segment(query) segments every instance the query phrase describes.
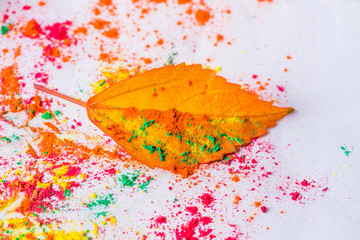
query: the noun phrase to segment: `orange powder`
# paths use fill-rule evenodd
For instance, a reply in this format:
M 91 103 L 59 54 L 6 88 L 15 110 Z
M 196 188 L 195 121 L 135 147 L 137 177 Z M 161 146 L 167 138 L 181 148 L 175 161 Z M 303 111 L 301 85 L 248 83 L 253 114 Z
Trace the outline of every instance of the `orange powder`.
M 200 25 L 204 25 L 208 22 L 210 18 L 210 14 L 209 11 L 203 10 L 197 10 L 195 14 L 195 17 L 198 22 Z
M 34 20 L 30 20 L 22 30 L 22 32 L 25 36 L 33 38 L 38 37 L 41 30 L 40 25 L 33 19 Z
M 151 64 L 152 62 L 153 61 L 149 58 L 144 58 L 141 60 L 143 60 L 145 64 Z
M 237 182 L 241 181 L 240 180 L 239 176 L 235 175 L 232 179 L 232 181 Z
M 224 38 L 223 35 L 219 34 L 217 36 L 217 41 L 219 42 L 223 41 Z
M 119 34 L 117 30 L 115 29 L 111 29 L 109 30 L 104 32 L 103 35 L 104 35 L 109 38 L 118 38 Z
M 11 66 L 3 69 L 0 73 L 1 86 L 0 90 L 0 94 L 3 95 L 7 96 L 16 95 L 19 91 L 19 84 L 18 79 L 16 75 L 16 68 L 15 66 Z
M 112 0 L 100 0 L 100 2 L 99 0 L 100 4 L 107 5 L 105 6 L 110 6 L 112 4 Z
M 74 34 L 81 34 L 79 33 L 86 35 L 87 35 L 87 28 L 84 27 L 81 27 L 77 28 L 74 32 Z
M 150 2 L 161 3 L 165 3 L 168 1 L 166 0 L 149 0 Z
M 178 4 L 183 4 L 190 3 L 193 1 L 191 0 L 178 0 Z
M 111 22 L 100 19 L 95 19 L 94 21 L 90 22 L 91 26 L 92 24 L 94 28 L 99 30 L 104 29 L 104 27 L 110 24 L 110 23 Z
M 20 57 L 21 51 L 21 46 L 22 45 L 18 46 L 14 54 L 14 59 L 18 57 L 19 55 Z

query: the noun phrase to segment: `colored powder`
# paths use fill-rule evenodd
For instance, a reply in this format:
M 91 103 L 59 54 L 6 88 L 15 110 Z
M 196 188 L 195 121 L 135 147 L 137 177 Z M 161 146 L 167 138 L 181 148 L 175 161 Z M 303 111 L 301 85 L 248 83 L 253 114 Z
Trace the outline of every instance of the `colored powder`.
M 81 27 L 77 28 L 75 31 L 74 29 L 74 34 L 82 34 L 87 35 L 87 28 L 83 27 Z
M 160 216 L 155 219 L 155 223 L 159 224 L 163 224 L 167 222 L 167 218 L 164 216 Z
M 211 223 L 212 221 L 213 220 L 209 217 L 201 217 L 200 221 L 201 221 L 203 225 L 207 225 Z
M 126 186 L 133 187 L 135 184 L 136 177 L 135 179 L 130 179 L 127 175 L 123 174 L 121 175 L 121 179 L 119 179 L 123 185 L 124 186 Z
M 81 170 L 81 168 L 79 167 L 75 167 L 71 166 L 65 175 L 66 176 L 74 176 L 79 175 L 79 174 Z
M 193 215 L 197 214 L 198 210 L 198 207 L 194 206 L 189 206 L 188 208 L 187 206 L 185 210 L 189 212 Z
M 57 117 L 61 115 L 61 111 L 57 110 L 55 112 L 54 110 L 54 115 L 57 116 Z
M 195 16 L 195 17 L 197 21 L 200 25 L 204 25 L 209 21 L 210 17 L 210 12 L 208 11 L 199 9 L 199 10 L 196 11 Z
M 28 36 L 26 37 L 34 38 L 38 37 L 41 32 L 42 34 L 42 31 L 40 25 L 33 19 L 34 20 L 30 20 L 22 30 L 23 35 Z
M 278 86 L 279 85 L 276 86 L 279 91 L 282 92 L 284 91 L 284 87 Z
M 290 193 L 291 199 L 295 201 L 299 199 L 301 199 L 301 197 L 300 193 L 296 191 L 297 192 Z
M 219 34 L 217 36 L 217 41 L 220 42 L 224 40 L 224 39 L 223 35 Z
M 106 37 L 111 38 L 118 38 L 119 34 L 117 30 L 115 29 L 111 29 L 107 31 L 106 31 L 103 33 Z
M 260 208 L 263 213 L 266 213 L 267 212 L 267 208 L 265 206 L 261 206 L 261 208 Z
M 53 118 L 52 114 L 49 112 L 45 112 L 41 117 L 44 119 L 48 120 Z
M 59 130 L 58 129 L 55 125 L 50 122 L 44 122 L 44 124 L 55 132 L 59 134 L 60 134 Z
M 50 39 L 55 39 L 60 41 L 65 39 L 69 38 L 68 34 L 68 30 L 67 25 L 71 25 L 71 22 L 69 21 L 62 23 L 56 23 L 52 25 L 45 27 L 45 30 L 49 31 L 48 35 L 47 33 L 47 38 Z
M 112 4 L 112 0 L 101 0 L 99 1 L 101 5 L 102 4 L 106 6 L 110 6 Z
M 201 199 L 203 206 L 204 204 L 207 208 L 214 200 L 214 198 L 208 193 L 206 193 L 199 197 Z
M 94 21 L 90 22 L 91 26 L 92 24 L 94 28 L 99 30 L 104 29 L 104 27 L 110 24 L 110 23 L 111 22 L 100 19 L 95 19 Z
M 105 169 L 105 172 L 111 175 L 115 175 L 116 173 L 116 169 L 115 168 L 111 168 L 109 169 Z
M 342 151 L 343 149 L 345 156 L 349 157 L 351 155 L 352 151 L 353 150 L 349 150 L 347 146 L 345 145 L 340 147 Z
M 168 1 L 166 0 L 148 0 L 149 2 L 160 3 L 165 3 Z
M 9 32 L 10 28 L 9 30 L 8 26 L 2 26 L 1 29 L 1 34 L 4 35 L 8 32 Z
M 185 4 L 190 3 L 193 1 L 191 0 L 178 0 L 178 4 Z
M 96 207 L 107 207 L 111 204 L 114 203 L 113 195 L 111 194 L 107 194 L 109 195 L 102 196 L 95 200 L 87 204 L 86 204 L 89 208 L 91 210 L 95 208 Z
M 306 186 L 310 185 L 308 181 L 304 179 L 301 183 L 301 185 L 306 187 Z
M 151 179 L 150 179 L 139 185 L 139 188 L 144 191 L 146 192 L 147 190 L 147 188 L 153 179 L 152 177 Z

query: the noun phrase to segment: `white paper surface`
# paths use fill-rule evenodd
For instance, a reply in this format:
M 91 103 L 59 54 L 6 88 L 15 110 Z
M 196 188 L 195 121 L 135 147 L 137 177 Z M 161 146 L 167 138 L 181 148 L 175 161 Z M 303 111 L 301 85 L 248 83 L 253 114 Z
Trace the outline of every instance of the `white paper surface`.
M 297 111 L 279 122 L 261 141 L 270 140 L 275 146 L 274 155 L 280 164 L 275 171 L 276 176 L 263 183 L 267 186 L 254 192 L 249 191 L 252 178 L 236 183 L 229 181 L 227 187 L 213 194 L 219 200 L 214 210 L 202 210 L 209 216 L 224 215 L 225 222 L 212 225 L 213 233 L 220 239 L 233 236 L 231 224 L 236 225 L 244 235 L 237 235 L 238 239 L 344 239 L 355 240 L 360 238 L 360 146 L 359 142 L 360 124 L 360 75 L 359 71 L 360 61 L 360 0 L 300 0 L 275 0 L 271 3 L 260 3 L 254 0 L 204 1 L 212 9 L 231 9 L 231 15 L 216 15 L 213 20 L 218 20 L 218 24 L 183 29 L 172 27 L 178 20 L 176 3 L 168 3 L 169 7 L 159 4 L 156 11 L 139 20 L 137 26 L 149 32 L 157 29 L 165 40 L 173 42 L 173 49 L 154 48 L 144 52 L 142 37 L 156 39 L 155 35 L 144 36 L 143 32 L 137 33 L 129 19 L 124 17 L 124 12 L 131 7 L 131 1 L 120 1 L 117 9 L 121 24 L 122 36 L 117 40 L 121 47 L 121 59 L 126 59 L 128 64 L 135 64 L 139 57 L 157 57 L 161 59 L 146 67 L 160 67 L 166 60 L 169 52 L 177 52 L 174 63 L 200 63 L 214 68 L 221 67 L 219 74 L 231 81 L 256 87 L 256 80 L 251 77 L 254 73 L 262 80 L 271 78 L 270 85 L 261 95 L 265 100 L 277 100 L 276 105 L 293 107 Z M 167 191 L 169 181 L 173 180 L 171 173 L 158 169 L 149 171 L 157 176 L 148 193 L 125 191 L 118 195 L 112 210 L 118 222 L 118 228 L 103 235 L 100 239 L 142 239 L 134 231 L 149 234 L 148 219 L 156 217 L 155 210 L 164 215 L 172 213 L 172 205 L 165 200 L 178 198 L 180 204 L 198 203 L 195 196 L 201 195 L 209 185 L 211 189 L 228 173 L 226 165 L 217 169 L 207 170 L 213 178 L 203 178 L 199 185 L 187 190 L 184 183 L 175 191 Z M 106 64 L 83 56 L 98 51 L 95 39 L 89 39 L 73 48 L 73 52 L 79 51 L 74 64 L 64 64 L 60 70 L 48 63 L 44 66 L 50 74 L 48 86 L 86 101 L 91 95 L 89 84 L 99 79 L 100 71 Z M 89 1 L 49 1 L 45 9 L 36 16 L 35 10 L 27 15 L 27 19 L 34 17 L 42 23 L 70 20 L 75 24 L 87 22 Z M 276 200 L 276 186 L 284 183 L 286 175 L 299 180 L 309 178 L 330 189 L 325 192 L 318 191 L 310 194 L 304 204 L 300 204 L 289 197 Z M 243 221 L 240 213 L 233 215 L 233 189 L 247 196 L 250 202 L 267 194 L 269 211 L 250 223 Z M 21 57 L 16 61 L 20 72 L 26 79 L 33 71 L 34 59 L 41 54 L 41 49 L 32 47 L 31 39 L 19 39 L 23 45 Z M 66 109 L 63 113 L 71 119 L 81 119 L 83 125 L 79 132 L 96 131 L 97 135 L 102 135 L 88 120 L 85 111 L 70 103 L 66 103 Z M 225 44 L 215 47 L 213 38 L 207 36 L 221 31 L 226 41 L 231 41 L 231 45 Z M 0 148 L 1 156 L 9 157 L 14 156 L 13 149 L 1 143 Z M 71 213 L 74 219 L 86 218 L 88 213 L 77 210 Z M 102 186 L 78 189 L 75 194 L 84 195 Z M 17 45 L 8 39 L 1 37 L 1 47 L 9 47 Z M 37 4 L 31 0 L 12 4 L 19 6 Z M 345 145 L 353 150 L 348 157 L 340 147 Z M 173 232 L 165 229 L 166 239 L 175 239 Z M 1 135 L 11 134 L 14 130 L 7 126 Z M 180 220 L 168 219 L 168 225 L 178 225 Z M 4 57 L 0 67 L 8 66 L 8 60 Z M 277 90 L 276 85 L 284 86 L 284 94 Z M 34 91 L 30 83 L 24 88 L 29 92 Z M 0 9 L 5 11 L 7 2 L 3 0 Z M 191 41 L 182 41 L 183 35 L 187 35 Z M 74 201 L 74 209 L 79 208 L 79 202 Z M 127 227 L 131 228 L 124 236 L 122 232 Z M 105 43 L 105 48 L 111 49 L 111 43 Z M 262 161 L 264 165 L 271 168 L 272 164 Z M 149 239 L 162 239 L 150 234 Z M 206 58 L 212 58 L 208 64 Z M 282 209 L 286 214 L 279 214 Z

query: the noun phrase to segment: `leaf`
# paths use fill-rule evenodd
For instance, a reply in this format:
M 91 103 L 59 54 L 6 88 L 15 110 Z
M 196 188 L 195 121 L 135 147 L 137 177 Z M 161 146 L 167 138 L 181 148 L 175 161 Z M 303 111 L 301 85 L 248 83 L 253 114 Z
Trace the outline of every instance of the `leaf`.
M 251 139 L 264 135 L 267 128 L 274 126 L 279 119 L 294 111 L 292 108 L 279 108 L 266 101 L 259 100 L 257 95 L 242 90 L 239 85 L 227 82 L 225 78 L 216 75 L 214 71 L 202 68 L 201 65 L 189 65 L 181 64 L 176 66 L 172 65 L 151 70 L 135 77 L 121 81 L 89 99 L 87 103 L 87 112 L 90 120 L 119 144 L 134 158 L 152 168 L 157 167 L 165 169 L 184 176 L 192 174 L 199 164 L 223 159 L 224 155 L 235 152 L 239 146 L 250 143 Z

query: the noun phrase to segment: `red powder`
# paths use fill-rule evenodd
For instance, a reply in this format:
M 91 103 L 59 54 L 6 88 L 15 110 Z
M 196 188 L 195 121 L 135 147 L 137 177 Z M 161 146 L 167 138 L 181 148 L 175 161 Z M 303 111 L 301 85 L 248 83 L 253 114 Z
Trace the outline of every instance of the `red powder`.
M 62 40 L 69 38 L 68 33 L 67 34 L 68 29 L 66 25 L 71 25 L 71 22 L 69 21 L 62 23 L 56 23 L 51 26 L 47 26 L 45 29 L 51 32 L 48 35 L 47 33 L 47 38 L 50 39 Z
M 111 168 L 109 169 L 105 169 L 105 172 L 111 175 L 117 174 L 116 173 L 116 169 L 115 168 Z
M 5 22 L 9 17 L 7 14 L 4 14 L 2 22 Z
M 199 239 L 194 237 L 196 228 L 198 227 L 199 223 L 199 219 L 195 218 L 191 220 L 189 220 L 191 221 L 187 224 L 181 226 L 180 229 L 176 229 L 175 233 L 176 235 L 176 239 L 179 240 L 184 240 L 182 239 L 190 240 L 194 240 Z
M 81 170 L 81 168 L 79 167 L 73 167 L 71 166 L 65 175 L 66 176 L 75 176 L 79 174 Z
M 264 213 L 266 213 L 267 212 L 267 208 L 265 206 L 261 206 L 260 210 Z
M 207 225 L 212 222 L 212 219 L 209 217 L 203 217 L 199 220 L 201 221 L 203 225 Z
M 30 10 L 31 8 L 31 6 L 29 6 L 25 5 L 24 7 L 23 5 L 23 10 Z
M 160 216 L 155 219 L 155 223 L 159 224 L 163 224 L 167 222 L 167 218 L 164 216 Z
M 284 90 L 284 88 L 280 86 L 277 85 L 278 90 L 281 92 L 285 91 Z
M 327 187 L 322 190 L 324 192 L 328 190 L 328 187 Z
M 304 179 L 301 183 L 301 185 L 306 187 L 306 186 L 310 185 L 307 180 Z
M 208 193 L 206 193 L 201 196 L 200 197 L 201 200 L 203 205 L 205 205 L 207 208 L 214 200 L 214 198 Z
M 198 208 L 195 206 L 189 206 L 188 208 L 187 206 L 185 210 L 189 212 L 193 215 L 197 214 L 198 212 Z
M 198 10 L 197 12 L 196 10 L 195 17 L 196 19 L 200 25 L 204 25 L 208 22 L 210 18 L 210 14 L 209 11 L 203 10 Z
M 301 198 L 301 196 L 299 192 L 292 192 L 294 193 L 290 193 L 290 195 L 293 201 L 294 200 L 295 201 Z

